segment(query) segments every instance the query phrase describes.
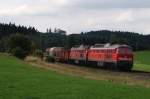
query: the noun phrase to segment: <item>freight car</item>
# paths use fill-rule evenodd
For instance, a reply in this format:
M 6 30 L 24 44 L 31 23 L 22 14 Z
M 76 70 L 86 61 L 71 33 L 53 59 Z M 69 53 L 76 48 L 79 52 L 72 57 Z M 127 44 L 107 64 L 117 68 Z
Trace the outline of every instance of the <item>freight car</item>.
M 51 57 L 57 62 L 67 62 L 69 59 L 69 50 L 65 50 L 64 47 L 54 47 L 50 48 L 47 48 L 46 51 L 46 56 L 50 56 Z
M 50 54 L 53 54 L 53 57 L 58 61 L 62 61 L 69 62 L 77 64 L 85 64 L 91 66 L 97 66 L 105 68 L 113 68 L 121 70 L 131 70 L 133 66 L 133 55 L 132 48 L 130 46 L 126 45 L 122 45 L 116 44 L 112 45 L 108 44 L 96 44 L 93 46 L 82 46 L 84 45 L 73 47 L 69 50 L 65 50 L 64 48 L 61 48 L 61 51 L 59 47 L 55 47 L 50 49 Z

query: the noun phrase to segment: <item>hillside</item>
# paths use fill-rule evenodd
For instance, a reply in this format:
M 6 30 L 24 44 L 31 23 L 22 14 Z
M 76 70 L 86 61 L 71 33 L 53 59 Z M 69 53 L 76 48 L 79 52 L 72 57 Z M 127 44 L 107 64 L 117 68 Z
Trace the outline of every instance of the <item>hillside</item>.
M 129 32 L 121 31 L 114 31 L 106 30 L 92 31 L 79 33 L 75 34 L 71 33 L 68 35 L 66 35 L 66 31 L 60 29 L 56 29 L 55 27 L 55 31 L 52 31 L 48 29 L 46 33 L 40 32 L 36 29 L 35 28 L 30 26 L 31 27 L 25 26 L 17 25 L 10 23 L 8 24 L 0 23 L 0 52 L 8 52 L 7 43 L 8 40 L 10 35 L 13 35 L 17 33 L 24 35 L 29 36 L 33 43 L 33 47 L 36 49 L 41 49 L 45 51 L 46 48 L 56 46 L 62 46 L 66 48 L 71 48 L 72 46 L 84 44 L 85 45 L 93 45 L 99 43 L 110 43 L 125 44 L 130 45 L 133 49 L 137 51 L 142 50 L 149 50 L 150 48 L 150 35 L 143 35 L 140 33 Z
M 125 44 L 130 45 L 133 49 L 133 50 L 137 51 L 142 50 L 146 50 L 150 48 L 150 44 L 149 46 L 150 40 L 150 36 L 148 35 L 144 35 L 137 33 L 132 32 L 116 31 L 102 30 L 98 30 L 100 31 L 91 31 L 79 34 L 73 34 L 69 35 L 69 39 L 68 40 L 70 45 L 81 45 L 79 44 L 91 45 L 104 43 L 121 44 Z
M 146 99 L 150 98 L 150 89 L 148 88 L 141 87 L 135 86 L 130 86 L 122 84 L 117 84 L 106 81 L 101 81 L 85 79 L 80 77 L 73 76 L 69 76 L 62 74 L 54 72 L 50 70 L 43 69 L 32 66 L 11 56 L 0 54 L 0 98 L 3 99 L 55 99 L 105 99 L 126 99 L 128 96 L 128 99 L 140 99 L 144 98 Z

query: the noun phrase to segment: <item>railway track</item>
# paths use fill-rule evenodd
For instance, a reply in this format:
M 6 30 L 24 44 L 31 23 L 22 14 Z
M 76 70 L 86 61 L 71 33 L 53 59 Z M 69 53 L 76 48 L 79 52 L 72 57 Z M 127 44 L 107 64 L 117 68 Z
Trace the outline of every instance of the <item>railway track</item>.
M 140 71 L 135 70 L 128 72 L 115 71 L 111 70 L 106 70 L 98 68 L 94 68 L 82 66 L 78 66 L 74 65 L 59 63 L 47 63 L 43 61 L 39 60 L 37 61 L 25 61 L 28 63 L 32 64 L 34 66 L 39 68 L 51 70 L 62 74 L 74 76 L 86 78 L 91 79 L 98 80 L 102 80 L 111 82 L 116 83 L 120 83 L 130 85 L 135 85 L 142 86 L 150 88 L 150 72 Z

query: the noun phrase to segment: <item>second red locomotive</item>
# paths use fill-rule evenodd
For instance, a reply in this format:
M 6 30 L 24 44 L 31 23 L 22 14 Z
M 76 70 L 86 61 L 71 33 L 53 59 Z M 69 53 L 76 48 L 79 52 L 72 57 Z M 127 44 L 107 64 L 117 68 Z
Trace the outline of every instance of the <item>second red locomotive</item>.
M 90 47 L 88 46 L 82 46 L 84 45 L 73 47 L 69 50 L 66 50 L 63 48 L 58 47 L 50 48 L 51 51 L 49 51 L 50 55 L 53 54 L 53 56 L 51 56 L 57 60 L 55 61 L 72 62 L 70 63 L 81 64 L 86 64 L 90 66 L 97 66 L 105 68 L 113 68 L 121 70 L 131 70 L 133 66 L 133 52 L 131 47 L 127 45 L 122 45 L 116 44 L 112 45 L 108 44 L 97 44 L 95 45 Z

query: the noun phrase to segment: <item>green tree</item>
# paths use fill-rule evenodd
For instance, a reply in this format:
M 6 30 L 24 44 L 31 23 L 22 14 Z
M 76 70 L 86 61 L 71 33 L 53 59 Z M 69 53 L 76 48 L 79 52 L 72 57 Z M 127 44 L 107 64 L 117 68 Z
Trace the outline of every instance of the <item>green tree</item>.
M 13 55 L 19 58 L 23 59 L 31 52 L 32 48 L 32 43 L 29 37 L 24 35 L 18 34 L 14 34 L 10 36 L 8 42 L 9 52 Z

